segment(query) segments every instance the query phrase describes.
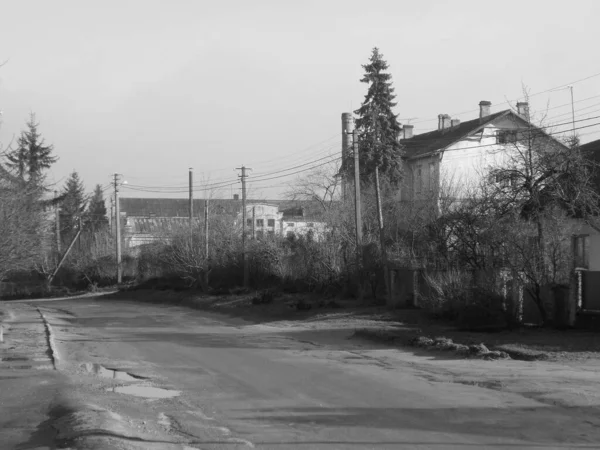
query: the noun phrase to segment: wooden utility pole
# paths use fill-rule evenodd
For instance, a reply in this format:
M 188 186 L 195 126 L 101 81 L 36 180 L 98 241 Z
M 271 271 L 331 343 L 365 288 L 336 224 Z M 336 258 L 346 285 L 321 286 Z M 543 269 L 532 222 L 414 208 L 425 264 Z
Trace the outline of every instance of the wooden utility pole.
M 356 130 L 352 130 L 352 139 L 354 162 L 354 174 L 355 196 L 355 215 L 356 237 L 356 258 L 358 282 L 358 297 L 361 301 L 363 296 L 362 289 L 363 291 L 362 260 L 362 228 L 361 205 L 360 180 L 359 159 L 358 143 L 356 137 Z
M 190 167 L 189 170 L 189 219 L 190 239 L 190 245 L 194 246 L 193 245 L 193 168 Z
M 119 195 L 118 197 L 119 189 L 118 191 L 119 183 L 119 174 L 114 173 L 114 188 L 115 210 L 115 218 L 116 240 L 116 253 L 117 275 L 117 284 L 120 284 L 122 281 L 122 273 L 121 250 L 121 241 L 120 218 L 120 214 Z
M 204 202 L 204 225 L 205 247 L 206 268 L 205 273 L 205 284 L 208 288 L 209 278 L 209 262 L 210 264 L 209 255 L 209 239 L 208 208 L 208 198 Z
M 246 252 L 246 212 L 246 181 L 247 175 L 246 170 L 253 170 L 242 165 L 242 167 L 235 169 L 237 170 L 241 170 L 241 175 L 240 175 L 242 186 L 242 253 L 243 271 L 244 287 L 248 287 L 249 283 L 249 273 L 248 262 Z
M 56 203 L 55 208 L 56 239 L 57 251 L 57 255 L 60 255 L 61 251 L 61 244 L 60 221 L 60 206 L 57 200 L 58 196 L 58 191 L 56 190 L 54 191 L 55 195 L 55 199 Z
M 388 286 L 387 263 L 387 256 L 385 246 L 385 242 L 384 225 L 382 211 L 379 172 L 379 163 L 375 165 L 374 175 L 377 210 L 378 227 L 380 243 L 381 259 L 384 276 L 384 284 L 386 291 L 386 295 L 390 292 Z M 377 152 L 378 138 L 377 133 L 378 129 L 377 122 L 377 116 L 374 110 L 372 115 L 373 121 L 373 150 Z
M 255 240 L 256 238 L 256 229 L 255 210 L 255 206 L 253 206 L 252 211 L 252 239 Z

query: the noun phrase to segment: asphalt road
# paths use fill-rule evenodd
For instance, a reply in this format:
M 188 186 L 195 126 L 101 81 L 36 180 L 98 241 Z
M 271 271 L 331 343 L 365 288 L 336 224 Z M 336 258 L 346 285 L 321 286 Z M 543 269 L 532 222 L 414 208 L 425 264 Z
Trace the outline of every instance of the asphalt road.
M 86 298 L 44 304 L 51 323 L 59 358 L 58 371 L 68 375 L 82 398 L 116 413 L 126 426 L 154 439 L 147 438 L 152 444 L 129 439 L 134 448 L 167 448 L 167 443 L 177 442 L 195 449 L 470 449 L 535 449 L 600 448 L 600 427 L 589 419 L 598 415 L 596 409 L 555 407 L 518 395 L 480 387 L 433 381 L 410 361 L 402 362 L 402 351 L 397 351 L 395 363 L 369 356 L 366 348 L 344 338 L 348 332 L 291 331 L 250 324 L 184 308 L 134 302 Z M 131 388 L 142 397 L 120 392 L 122 388 Z M 143 395 L 173 397 L 144 399 Z M 162 388 L 166 391 L 151 391 L 150 387 Z

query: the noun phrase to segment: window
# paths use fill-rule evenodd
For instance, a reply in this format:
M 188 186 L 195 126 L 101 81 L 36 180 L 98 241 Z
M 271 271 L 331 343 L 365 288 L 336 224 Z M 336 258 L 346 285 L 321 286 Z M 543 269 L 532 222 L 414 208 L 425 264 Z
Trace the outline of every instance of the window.
M 247 219 L 247 226 L 252 226 L 252 219 Z
M 287 227 L 295 227 L 295 223 L 287 223 Z
M 434 190 L 435 180 L 435 163 L 430 163 L 429 166 L 429 175 L 428 184 L 429 190 L 430 192 Z
M 415 189 L 416 193 L 421 193 L 422 187 L 422 168 L 421 166 L 417 166 L 416 173 L 416 180 Z
M 307 222 L 307 227 L 311 228 L 314 227 L 314 223 L 310 222 L 308 224 Z
M 589 267 L 589 236 L 585 235 L 574 236 L 574 254 L 575 264 L 577 268 L 581 268 L 586 269 Z
M 496 135 L 496 143 L 501 144 L 513 143 L 517 142 L 518 138 L 517 134 L 517 130 L 497 130 Z
M 256 239 L 259 240 L 263 239 L 264 237 L 264 231 L 262 230 L 258 230 L 256 233 Z
M 504 187 L 509 187 L 516 186 L 518 181 L 518 175 L 514 173 L 500 172 L 501 173 L 496 173 L 492 175 L 491 181 Z
M 275 225 L 275 219 L 268 219 L 268 227 L 274 227 Z
M 264 219 L 257 219 L 256 222 L 256 226 L 259 227 L 264 227 Z

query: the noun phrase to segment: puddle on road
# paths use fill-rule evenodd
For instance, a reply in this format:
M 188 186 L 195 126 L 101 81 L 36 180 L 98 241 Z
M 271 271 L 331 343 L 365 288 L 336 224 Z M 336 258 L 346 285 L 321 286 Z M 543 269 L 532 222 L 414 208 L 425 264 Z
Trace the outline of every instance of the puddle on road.
M 180 395 L 181 391 L 170 390 L 151 386 L 135 385 L 130 385 L 128 386 L 121 386 L 112 388 L 108 388 L 105 390 L 112 392 L 125 394 L 132 395 L 138 397 L 149 398 L 153 399 L 172 398 Z
M 107 368 L 99 364 L 95 363 L 86 363 L 79 366 L 87 372 L 103 378 L 114 379 L 122 381 L 137 381 L 145 377 L 137 376 L 133 375 L 125 371 L 114 369 Z

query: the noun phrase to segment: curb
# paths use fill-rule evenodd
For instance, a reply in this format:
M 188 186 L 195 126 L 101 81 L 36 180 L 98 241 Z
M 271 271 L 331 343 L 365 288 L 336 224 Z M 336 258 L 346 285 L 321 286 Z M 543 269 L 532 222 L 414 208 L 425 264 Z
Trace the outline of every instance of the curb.
M 8 323 L 11 322 L 14 318 L 14 314 L 11 310 L 5 309 L 4 310 L 0 309 L 0 343 L 4 343 L 4 333 L 10 328 L 4 323 Z
M 54 370 L 56 370 L 59 362 L 59 354 L 55 343 L 54 334 L 51 326 L 49 322 L 46 317 L 37 305 L 36 308 L 41 317 L 44 324 L 45 329 L 46 333 L 46 338 L 48 345 L 50 349 L 50 357 Z

